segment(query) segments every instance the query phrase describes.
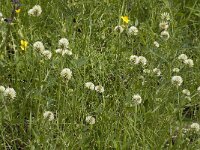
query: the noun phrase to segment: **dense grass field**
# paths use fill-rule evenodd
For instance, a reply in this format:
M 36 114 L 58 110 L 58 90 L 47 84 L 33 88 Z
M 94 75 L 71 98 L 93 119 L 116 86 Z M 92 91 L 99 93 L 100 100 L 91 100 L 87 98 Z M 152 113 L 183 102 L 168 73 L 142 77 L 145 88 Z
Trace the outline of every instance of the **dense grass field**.
M 173 150 L 197 150 L 200 146 L 200 46 L 200 0 L 194 0 L 10 0 L 0 0 L 0 137 L 0 149 L 17 150 L 72 150 L 160 150 L 164 149 Z

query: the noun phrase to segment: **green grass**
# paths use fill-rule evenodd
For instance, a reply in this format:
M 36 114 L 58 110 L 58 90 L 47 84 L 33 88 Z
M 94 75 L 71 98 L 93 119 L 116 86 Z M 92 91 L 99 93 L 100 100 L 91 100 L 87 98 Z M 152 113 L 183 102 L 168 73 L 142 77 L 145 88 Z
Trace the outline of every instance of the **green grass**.
M 197 89 L 200 85 L 200 79 L 199 75 L 200 69 L 200 23 L 200 4 L 198 0 L 134 0 L 57 0 L 21 0 L 21 11 L 12 24 L 0 23 L 0 49 L 0 85 L 14 88 L 16 92 L 16 98 L 8 103 L 1 93 L 0 98 L 0 149 L 44 149 L 48 150 L 69 149 L 81 149 L 85 150 L 92 149 L 120 149 L 124 150 L 135 149 L 153 150 L 168 149 L 198 149 L 200 145 L 200 133 L 187 133 L 184 137 L 181 133 L 184 128 L 189 128 L 193 122 L 200 123 L 199 101 L 200 95 L 197 94 Z M 150 69 L 159 68 L 162 73 L 160 77 L 144 74 L 142 65 L 133 65 L 129 60 L 131 55 L 145 56 L 148 61 L 145 68 Z M 115 26 L 124 24 L 120 18 L 126 15 L 130 18 L 129 27 L 136 24 L 139 31 L 138 36 L 128 36 L 125 29 L 120 35 L 114 31 Z M 170 38 L 166 41 L 161 39 L 159 26 L 162 12 L 168 12 L 171 18 L 169 29 Z M 74 55 L 62 57 L 54 52 L 58 47 L 58 41 L 62 38 L 67 38 Z M 46 60 L 32 48 L 35 41 L 42 41 L 46 49 L 52 52 L 51 60 Z M 12 10 L 12 3 L 7 0 L 0 0 L 0 11 L 8 19 Z M 105 93 L 100 94 L 85 88 L 84 84 L 90 81 L 97 85 L 104 85 Z M 63 82 L 60 73 L 63 68 L 71 68 L 74 77 L 67 83 Z M 182 52 L 194 61 L 194 67 L 190 68 L 179 62 L 178 57 Z M 29 16 L 27 11 L 37 4 L 42 7 L 42 14 L 38 17 Z M 183 83 L 178 89 L 170 83 L 173 75 L 180 75 L 183 79 Z M 133 95 L 138 93 L 142 98 L 142 103 L 137 106 L 129 107 Z M 42 115 L 46 111 L 53 111 L 55 118 L 52 122 L 47 120 Z M 23 39 L 29 42 L 26 52 L 21 51 L 20 42 Z M 191 101 L 188 101 L 182 93 L 182 89 L 189 89 L 191 93 Z M 97 120 L 92 126 L 85 121 L 86 116 L 93 116 Z M 161 46 L 157 49 L 152 42 L 157 41 Z M 181 68 L 179 73 L 174 73 L 172 68 Z M 143 86 L 141 76 L 146 80 Z M 190 114 L 186 114 L 186 108 Z M 176 134 L 177 138 L 172 139 Z

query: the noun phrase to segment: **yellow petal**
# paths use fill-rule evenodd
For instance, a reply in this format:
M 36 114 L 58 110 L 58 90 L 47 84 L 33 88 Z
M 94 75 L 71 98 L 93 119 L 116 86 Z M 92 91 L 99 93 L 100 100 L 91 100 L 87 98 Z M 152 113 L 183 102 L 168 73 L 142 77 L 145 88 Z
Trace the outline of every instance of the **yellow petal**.
M 21 9 L 16 9 L 15 11 L 16 13 L 20 13 L 21 11 Z
M 126 23 L 128 23 L 130 20 L 129 21 L 128 16 L 121 16 L 121 19 Z

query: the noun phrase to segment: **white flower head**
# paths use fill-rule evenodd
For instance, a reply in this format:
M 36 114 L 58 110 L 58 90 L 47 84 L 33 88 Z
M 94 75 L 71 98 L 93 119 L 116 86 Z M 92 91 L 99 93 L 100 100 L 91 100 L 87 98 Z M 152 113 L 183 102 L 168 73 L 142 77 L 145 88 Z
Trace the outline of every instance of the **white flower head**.
M 60 74 L 62 78 L 69 80 L 72 78 L 72 71 L 68 68 L 64 68 L 61 72 Z
M 87 82 L 86 84 L 85 82 L 85 87 L 91 90 L 94 90 L 95 89 L 95 85 L 91 82 Z
M 114 31 L 118 33 L 122 33 L 124 30 L 124 28 L 123 27 L 119 25 L 120 26 L 116 26 L 114 29 Z
M 63 50 L 68 49 L 69 45 L 69 43 L 68 39 L 64 38 L 62 38 L 60 39 L 58 44 L 61 49 Z
M 157 68 L 154 68 L 153 71 L 154 74 L 156 74 L 156 76 L 160 76 L 161 74 L 161 70 Z
M 139 56 L 138 59 L 139 59 L 139 63 L 141 63 L 144 67 L 147 63 L 147 59 L 143 56 Z
M 158 49 L 160 45 L 159 44 L 157 41 L 154 41 L 154 44 Z
M 139 32 L 137 28 L 138 27 L 132 26 L 128 29 L 128 34 L 131 35 L 138 35 L 138 31 Z
M 188 59 L 187 55 L 185 54 L 180 54 L 178 57 L 179 60 L 184 61 Z
M 0 86 L 0 93 L 3 93 L 5 91 L 5 87 L 4 86 Z
M 42 11 L 42 9 L 40 5 L 35 5 L 33 8 L 28 11 L 28 13 L 31 17 L 32 16 L 36 17 L 41 15 Z
M 134 63 L 135 64 L 139 64 L 139 57 L 135 55 L 131 55 L 130 57 L 130 61 Z
M 189 66 L 191 69 L 194 65 L 194 63 L 192 59 L 186 59 L 185 61 L 184 59 L 184 64 L 185 64 Z
M 4 96 L 10 98 L 10 99 L 14 99 L 16 97 L 16 93 L 14 89 L 12 88 L 8 88 L 10 87 L 6 88 L 4 92 Z
M 190 91 L 188 89 L 184 89 L 182 92 L 184 95 L 189 96 L 190 96 Z
M 197 89 L 197 91 L 200 95 L 200 85 Z
M 138 94 L 136 94 L 132 96 L 132 100 L 135 105 L 141 104 L 142 100 L 141 96 Z
M 45 111 L 43 114 L 44 119 L 47 119 L 49 121 L 53 121 L 54 119 L 54 114 L 50 111 Z
M 176 73 L 177 73 L 181 70 L 178 68 L 173 68 L 173 70 L 172 71 Z
M 191 129 L 197 132 L 200 130 L 200 125 L 197 123 L 192 123 L 190 126 Z
M 87 116 L 85 120 L 86 122 L 87 123 L 91 125 L 95 124 L 95 118 L 92 116 Z
M 172 84 L 176 86 L 181 86 L 181 85 L 183 82 L 183 80 L 181 76 L 173 76 L 171 80 Z
M 170 36 L 168 31 L 165 31 L 165 30 L 161 32 L 161 35 L 160 35 L 163 40 L 168 40 Z
M 0 21 L 3 17 L 3 15 L 0 11 Z
M 169 26 L 168 22 L 166 22 L 164 21 L 160 23 L 159 26 L 161 30 L 166 30 L 170 27 Z
M 33 46 L 34 50 L 35 50 L 41 53 L 45 50 L 43 43 L 40 41 L 38 41 L 34 43 Z
M 161 14 L 161 19 L 164 20 L 169 21 L 170 20 L 170 16 L 169 13 L 165 12 Z
M 103 93 L 104 91 L 104 87 L 100 85 L 96 86 L 95 85 L 95 90 L 99 93 Z
M 42 52 L 42 56 L 43 55 L 45 59 L 51 59 L 52 55 L 51 51 L 47 50 L 46 50 Z

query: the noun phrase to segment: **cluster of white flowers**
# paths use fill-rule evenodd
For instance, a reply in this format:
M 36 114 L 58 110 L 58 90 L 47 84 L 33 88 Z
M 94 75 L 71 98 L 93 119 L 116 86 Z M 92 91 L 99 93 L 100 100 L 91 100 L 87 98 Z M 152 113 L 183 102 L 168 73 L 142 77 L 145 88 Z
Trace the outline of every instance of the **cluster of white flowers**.
M 178 57 L 179 60 L 186 65 L 191 68 L 194 66 L 194 63 L 192 59 L 188 59 L 188 56 L 185 54 L 180 54 Z
M 129 36 L 130 35 L 138 35 L 138 31 L 139 32 L 137 27 L 133 26 L 129 27 L 127 32 Z
M 56 48 L 56 53 L 61 54 L 63 57 L 65 54 L 70 56 L 71 54 L 72 56 L 72 52 L 69 47 L 69 43 L 68 39 L 64 38 L 61 38 L 58 43 L 59 48 L 57 50 Z
M 87 116 L 85 120 L 86 122 L 87 123 L 91 125 L 95 124 L 95 118 L 92 116 Z
M 68 68 L 64 68 L 61 72 L 60 74 L 62 78 L 68 81 L 72 78 L 72 71 Z
M 45 111 L 43 114 L 44 119 L 47 119 L 49 121 L 53 121 L 54 119 L 54 114 L 50 111 Z
M 140 65 L 145 66 L 147 64 L 147 60 L 144 56 L 140 56 L 132 55 L 130 57 L 130 61 L 137 65 L 138 64 L 142 64 Z
M 136 94 L 132 96 L 132 100 L 134 105 L 138 105 L 141 104 L 142 100 L 141 96 L 138 94 Z
M 4 86 L 0 86 L 0 94 L 3 94 L 3 96 L 8 98 L 11 99 L 15 99 L 16 95 L 16 93 L 14 89 L 9 87 L 5 88 Z
M 170 17 L 169 13 L 165 12 L 161 14 L 161 21 L 159 25 L 160 29 L 162 30 L 161 35 L 160 35 L 162 39 L 167 40 L 168 40 L 170 36 L 168 31 L 167 31 L 169 27 L 169 23 Z
M 197 133 L 200 129 L 200 125 L 197 123 L 193 123 L 190 125 L 190 129 L 196 131 Z
M 51 51 L 47 50 L 45 50 L 45 48 L 42 42 L 40 41 L 38 41 L 33 44 L 33 49 L 38 52 L 46 59 L 51 59 L 52 55 Z
M 28 15 L 36 17 L 40 16 L 42 12 L 42 9 L 40 5 L 35 5 L 33 8 L 28 11 Z
M 180 87 L 183 82 L 183 80 L 181 76 L 173 76 L 171 80 L 172 84 L 178 87 L 179 85 Z
M 85 85 L 85 87 L 91 90 L 94 90 L 99 93 L 103 93 L 104 91 L 104 87 L 101 85 L 99 85 L 95 86 L 94 83 L 90 82 L 86 82 Z

